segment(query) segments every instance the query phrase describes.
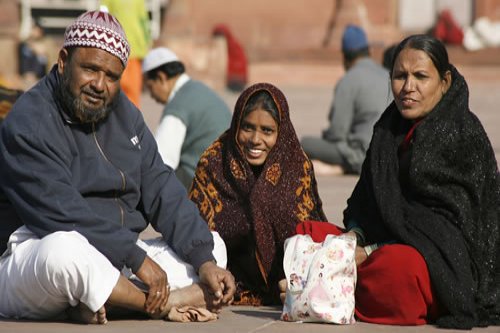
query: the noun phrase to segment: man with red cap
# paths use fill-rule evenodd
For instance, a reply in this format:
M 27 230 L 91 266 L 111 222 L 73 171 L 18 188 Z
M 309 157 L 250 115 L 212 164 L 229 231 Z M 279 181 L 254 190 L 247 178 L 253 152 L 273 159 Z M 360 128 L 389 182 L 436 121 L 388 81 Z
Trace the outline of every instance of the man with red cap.
M 66 311 L 72 319 L 102 324 L 107 322 L 106 310 L 118 307 L 149 314 L 152 318 L 168 318 L 174 320 L 213 320 L 220 307 L 229 303 L 235 291 L 234 278 L 224 268 L 226 257 L 224 244 L 217 235 L 211 233 L 171 168 L 163 163 L 152 135 L 145 124 L 141 113 L 120 90 L 120 79 L 130 53 L 130 48 L 120 23 L 109 13 L 91 11 L 83 14 L 67 28 L 57 63 L 49 74 L 17 101 L 2 126 L 0 134 L 0 244 L 0 288 L 0 316 L 12 318 L 49 319 Z M 142 241 L 137 237 L 149 224 L 161 234 L 161 238 Z

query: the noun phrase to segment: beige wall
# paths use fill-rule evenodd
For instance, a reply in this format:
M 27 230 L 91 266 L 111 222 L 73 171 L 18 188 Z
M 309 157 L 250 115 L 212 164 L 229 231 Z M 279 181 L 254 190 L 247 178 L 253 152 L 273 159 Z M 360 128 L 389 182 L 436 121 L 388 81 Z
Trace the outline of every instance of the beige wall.
M 347 1 L 327 0 L 240 0 L 236 1 L 220 0 L 171 0 L 167 11 L 159 44 L 171 45 L 184 44 L 182 48 L 186 49 L 186 44 L 203 45 L 209 43 L 213 26 L 218 23 L 226 23 L 246 49 L 250 58 L 255 60 L 268 56 L 277 56 L 292 57 L 294 52 L 303 52 L 311 50 L 320 52 L 326 48 L 338 50 L 340 37 L 345 25 L 349 23 L 361 24 L 366 30 L 370 39 L 380 45 L 391 43 L 400 36 L 397 26 L 397 0 L 351 0 Z
M 476 10 L 476 17 L 486 16 L 492 20 L 500 20 L 500 0 L 475 0 L 476 4 L 475 8 Z
M 218 23 L 224 23 L 228 25 L 246 50 L 250 60 L 263 60 L 273 58 L 292 59 L 332 59 L 339 48 L 339 42 L 344 26 L 349 23 L 355 23 L 364 27 L 370 40 L 376 48 L 381 49 L 399 40 L 406 33 L 401 31 L 398 15 L 402 0 L 168 0 L 169 4 L 164 16 L 161 36 L 157 44 L 170 46 L 189 59 L 194 67 L 205 68 L 213 48 L 211 34 L 213 26 Z M 10 76 L 17 72 L 17 57 L 16 48 L 20 21 L 19 8 L 19 0 L 0 0 L 0 47 L 3 51 L 0 55 L 0 74 Z M 473 17 L 486 16 L 494 20 L 500 20 L 500 0 L 470 0 L 474 4 Z

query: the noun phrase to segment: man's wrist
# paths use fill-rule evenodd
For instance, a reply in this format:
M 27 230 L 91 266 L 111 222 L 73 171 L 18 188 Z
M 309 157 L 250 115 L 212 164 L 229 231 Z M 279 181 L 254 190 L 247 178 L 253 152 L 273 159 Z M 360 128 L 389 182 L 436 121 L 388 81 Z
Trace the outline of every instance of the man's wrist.
M 206 261 L 200 265 L 197 271 L 198 275 L 199 274 L 201 270 L 207 267 L 210 267 L 213 263 L 213 265 L 217 266 L 216 261 L 217 260 L 214 259 Z

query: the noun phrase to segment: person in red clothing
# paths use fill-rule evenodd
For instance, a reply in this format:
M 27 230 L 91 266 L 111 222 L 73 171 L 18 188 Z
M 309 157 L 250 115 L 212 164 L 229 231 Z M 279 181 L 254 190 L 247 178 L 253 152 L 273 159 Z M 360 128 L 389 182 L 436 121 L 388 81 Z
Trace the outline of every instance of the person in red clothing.
M 439 15 L 436 23 L 432 30 L 432 35 L 441 41 L 446 44 L 458 45 L 462 45 L 464 37 L 464 33 L 461 27 L 455 20 L 450 10 L 442 10 Z
M 299 226 L 296 232 L 310 234 L 319 242 L 328 233 L 349 232 L 357 236 L 358 244 L 356 255 L 358 275 L 356 291 L 356 314 L 359 320 L 373 323 L 399 325 L 418 325 L 433 323 L 445 328 L 470 329 L 474 327 L 500 324 L 500 191 L 500 175 L 492 146 L 479 120 L 469 109 L 467 83 L 454 66 L 449 63 L 446 49 L 442 42 L 429 35 L 414 35 L 403 40 L 395 49 L 391 67 L 391 85 L 394 98 L 374 127 L 374 132 L 361 174 L 344 212 L 345 231 L 326 223 L 307 223 Z
M 221 35 L 225 37 L 227 45 L 228 61 L 226 79 L 226 85 L 228 89 L 235 91 L 242 91 L 246 86 L 248 79 L 248 64 L 245 52 L 241 45 L 231 32 L 228 26 L 221 24 L 214 26 L 213 35 L 217 36 Z

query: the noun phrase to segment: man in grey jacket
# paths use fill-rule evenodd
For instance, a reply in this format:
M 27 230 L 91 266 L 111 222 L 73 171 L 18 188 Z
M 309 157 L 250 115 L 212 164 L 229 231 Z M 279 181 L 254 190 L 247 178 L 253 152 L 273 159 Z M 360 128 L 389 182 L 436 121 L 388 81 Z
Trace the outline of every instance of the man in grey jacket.
M 126 65 L 130 49 L 120 23 L 108 13 L 94 11 L 83 14 L 67 28 L 57 64 L 47 76 L 19 99 L 3 124 L 0 133 L 0 252 L 4 252 L 0 260 L 0 316 L 14 318 L 47 319 L 66 311 L 73 320 L 102 324 L 107 322 L 106 309 L 120 307 L 149 314 L 153 318 L 169 318 L 187 306 L 202 313 L 197 318 L 213 318 L 207 309 L 217 311 L 231 300 L 235 290 L 234 279 L 230 273 L 216 264 L 224 266 L 225 249 L 219 238 L 212 235 L 172 170 L 162 162 L 154 139 L 144 122 L 141 113 L 119 89 L 120 77 Z M 149 224 L 162 235 L 159 239 L 141 241 L 138 236 Z
M 370 57 L 368 41 L 363 30 L 359 26 L 349 25 L 345 29 L 342 39 L 343 62 L 346 73 L 336 85 L 334 98 L 329 115 L 329 127 L 323 131 L 322 138 L 310 137 L 304 137 L 301 142 L 306 154 L 312 159 L 316 173 L 338 173 L 359 173 L 372 136 L 373 126 L 392 99 L 390 89 L 388 72 L 380 65 L 374 62 Z
M 230 126 L 231 114 L 225 102 L 211 89 L 202 82 L 191 79 L 185 71 L 185 66 L 178 58 L 176 54 L 166 47 L 159 47 L 150 51 L 143 60 L 143 71 L 146 77 L 145 84 L 151 95 L 158 102 L 165 105 L 161 119 L 155 135 L 160 153 L 165 163 L 175 169 L 178 178 L 188 190 L 192 182 L 197 164 L 204 151 Z

